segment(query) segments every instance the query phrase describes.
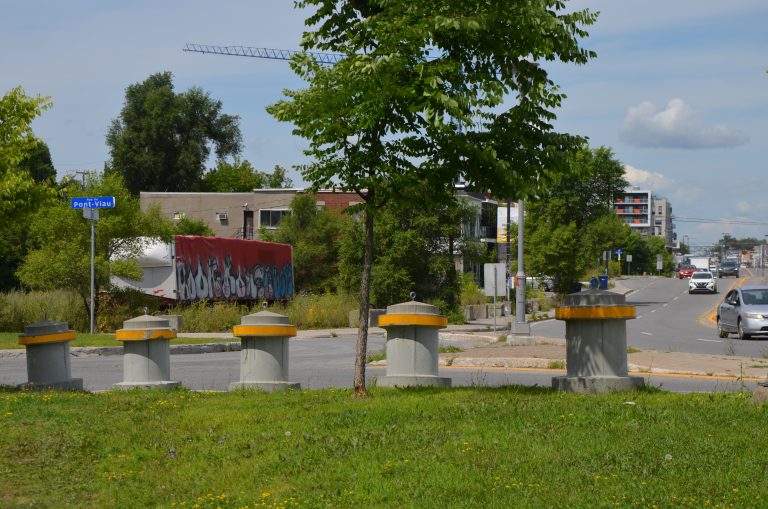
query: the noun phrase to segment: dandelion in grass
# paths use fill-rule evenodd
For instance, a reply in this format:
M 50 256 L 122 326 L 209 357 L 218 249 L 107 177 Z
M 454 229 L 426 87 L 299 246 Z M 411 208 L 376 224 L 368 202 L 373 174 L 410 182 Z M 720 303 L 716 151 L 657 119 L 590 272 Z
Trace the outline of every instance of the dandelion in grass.
M 664 458 L 666 459 L 664 460 L 671 461 L 672 459 L 672 455 L 668 453 L 669 454 L 666 454 Z

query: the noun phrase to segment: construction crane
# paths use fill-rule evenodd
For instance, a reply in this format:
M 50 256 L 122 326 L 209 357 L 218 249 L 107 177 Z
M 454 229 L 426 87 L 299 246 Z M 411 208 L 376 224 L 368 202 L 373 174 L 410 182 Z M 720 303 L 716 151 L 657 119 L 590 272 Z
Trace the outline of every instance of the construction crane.
M 303 53 L 299 51 L 279 49 L 263 48 L 240 46 L 221 46 L 186 43 L 183 49 L 186 52 L 193 52 L 207 54 L 227 55 L 278 60 L 290 60 L 292 56 Z M 346 57 L 342 54 L 332 53 L 305 52 L 312 56 L 320 63 L 326 65 L 333 65 Z

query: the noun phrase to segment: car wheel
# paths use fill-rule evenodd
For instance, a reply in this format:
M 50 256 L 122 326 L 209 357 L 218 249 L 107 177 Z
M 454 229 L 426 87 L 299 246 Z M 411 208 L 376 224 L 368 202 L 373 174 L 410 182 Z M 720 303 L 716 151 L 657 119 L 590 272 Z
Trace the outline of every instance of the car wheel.
M 720 320 L 718 316 L 717 325 L 717 329 L 719 338 L 727 338 L 729 334 L 728 332 L 723 329 Z
M 742 340 L 747 340 L 752 339 L 750 335 L 745 333 L 743 329 L 741 320 L 739 320 L 737 324 L 738 334 L 738 338 Z

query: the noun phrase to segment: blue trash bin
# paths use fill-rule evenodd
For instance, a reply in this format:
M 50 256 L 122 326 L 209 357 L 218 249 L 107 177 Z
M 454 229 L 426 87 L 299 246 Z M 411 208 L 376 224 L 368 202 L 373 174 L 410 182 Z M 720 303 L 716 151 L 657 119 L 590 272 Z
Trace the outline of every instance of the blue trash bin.
M 604 290 L 608 290 L 608 276 L 604 275 L 600 275 L 598 279 L 599 279 L 599 289 Z
M 580 282 L 574 282 L 572 288 L 572 293 L 577 293 L 582 291 L 582 283 Z

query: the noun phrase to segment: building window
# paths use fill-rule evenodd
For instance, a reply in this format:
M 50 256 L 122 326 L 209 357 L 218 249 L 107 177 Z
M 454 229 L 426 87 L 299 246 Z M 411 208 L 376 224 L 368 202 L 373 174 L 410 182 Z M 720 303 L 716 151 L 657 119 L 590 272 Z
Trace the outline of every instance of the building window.
M 276 229 L 279 223 L 283 217 L 290 214 L 290 210 L 286 209 L 265 209 L 260 211 L 260 227 L 268 229 Z

